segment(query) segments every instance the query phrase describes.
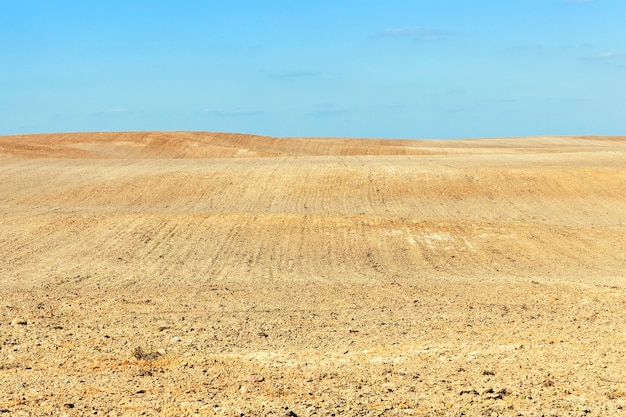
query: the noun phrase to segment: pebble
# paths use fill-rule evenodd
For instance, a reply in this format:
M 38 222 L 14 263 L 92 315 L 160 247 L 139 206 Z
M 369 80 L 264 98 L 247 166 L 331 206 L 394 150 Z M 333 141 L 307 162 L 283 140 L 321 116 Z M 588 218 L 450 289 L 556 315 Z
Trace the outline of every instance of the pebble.
M 248 392 L 248 390 L 246 386 L 241 386 L 239 390 L 240 393 L 244 394 Z
M 11 325 L 14 326 L 21 325 L 25 325 L 27 324 L 27 320 L 24 320 L 26 319 L 16 317 L 11 321 Z
M 248 377 L 248 380 L 251 382 L 262 382 L 265 380 L 263 376 L 253 374 Z
M 179 342 L 181 341 L 180 337 L 176 336 L 173 336 L 171 340 L 175 342 Z

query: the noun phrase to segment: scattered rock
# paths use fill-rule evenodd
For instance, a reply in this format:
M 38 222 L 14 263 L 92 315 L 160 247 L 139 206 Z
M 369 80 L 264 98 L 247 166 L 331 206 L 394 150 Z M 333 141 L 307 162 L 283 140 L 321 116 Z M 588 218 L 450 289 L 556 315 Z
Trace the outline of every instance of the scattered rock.
M 71 409 L 75 408 L 75 405 L 72 403 L 65 403 L 64 406 L 66 408 Z
M 388 392 L 393 392 L 396 388 L 396 384 L 392 383 L 384 383 L 383 385 L 382 383 L 382 388 L 383 388 Z
M 554 380 L 553 382 L 550 378 L 546 378 L 541 384 L 544 387 L 550 387 L 554 386 Z
M 495 395 L 489 397 L 489 398 L 497 400 L 500 400 L 504 398 L 504 396 L 510 395 L 512 392 L 506 388 L 503 388 L 496 392 L 495 393 Z M 487 391 L 493 393 L 494 393 L 494 390 L 492 389 L 491 389 Z
M 248 390 L 246 386 L 241 386 L 239 390 L 240 393 L 245 394 L 249 391 Z
M 139 360 L 143 360 L 152 361 L 157 359 L 161 354 L 157 352 L 146 352 L 140 347 L 136 347 L 132 352 L 132 356 L 137 359 Z
M 25 319 L 16 317 L 11 321 L 11 325 L 13 326 L 22 325 L 27 325 L 28 322 Z
M 615 389 L 613 389 L 605 394 L 607 398 L 612 400 L 620 398 L 626 397 L 626 392 Z
M 262 382 L 265 380 L 263 376 L 253 374 L 248 377 L 248 381 L 258 383 Z

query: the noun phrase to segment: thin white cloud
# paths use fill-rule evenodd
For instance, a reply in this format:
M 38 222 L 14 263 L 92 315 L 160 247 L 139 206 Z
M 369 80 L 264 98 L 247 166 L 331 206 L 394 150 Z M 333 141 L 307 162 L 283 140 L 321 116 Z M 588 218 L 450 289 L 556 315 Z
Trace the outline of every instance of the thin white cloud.
M 220 117 L 237 117 L 256 116 L 264 114 L 264 112 L 260 111 L 235 109 L 237 110 L 219 110 L 205 109 L 198 112 L 198 114 L 205 115 Z
M 586 57 L 586 59 L 591 60 L 606 61 L 626 58 L 626 53 L 619 53 L 611 51 L 606 51 L 608 52 L 604 52 L 589 56 Z
M 269 74 L 270 78 L 276 79 L 287 80 L 306 78 L 321 76 L 321 72 L 305 70 L 291 70 L 289 71 L 277 72 Z
M 336 107 L 335 104 L 331 103 L 317 103 L 315 106 L 315 108 L 322 110 L 333 109 Z
M 137 112 L 138 111 L 119 108 L 120 109 L 109 109 L 98 111 L 91 113 L 93 117 L 94 116 L 118 116 L 129 115 Z
M 309 113 L 309 116 L 320 118 L 329 117 L 338 117 L 347 115 L 351 113 L 351 110 L 347 109 L 334 109 L 330 108 L 332 109 L 323 109 L 314 111 Z
M 409 38 L 418 41 L 437 41 L 444 40 L 450 37 L 449 33 L 441 30 L 425 27 L 409 27 L 405 28 L 397 28 L 387 29 L 380 34 L 385 37 L 400 37 Z
M 528 52 L 539 51 L 543 49 L 544 49 L 544 45 L 540 43 L 534 42 L 536 43 L 531 43 L 521 44 L 509 47 L 506 50 L 509 52 Z
M 612 52 L 606 52 L 600 53 L 595 56 L 596 59 L 606 59 L 617 58 L 626 56 L 626 54 L 622 53 L 617 53 L 610 51 Z

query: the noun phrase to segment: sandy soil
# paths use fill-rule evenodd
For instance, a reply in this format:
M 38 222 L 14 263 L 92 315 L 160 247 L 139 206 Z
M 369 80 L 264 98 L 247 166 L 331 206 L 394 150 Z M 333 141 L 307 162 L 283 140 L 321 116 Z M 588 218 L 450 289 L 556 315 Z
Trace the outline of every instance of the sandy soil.
M 626 415 L 626 137 L 560 137 L 441 141 L 292 138 L 286 139 L 218 133 L 150 132 L 0 136 L 0 415 L 105 415 L 254 415 L 585 416 Z

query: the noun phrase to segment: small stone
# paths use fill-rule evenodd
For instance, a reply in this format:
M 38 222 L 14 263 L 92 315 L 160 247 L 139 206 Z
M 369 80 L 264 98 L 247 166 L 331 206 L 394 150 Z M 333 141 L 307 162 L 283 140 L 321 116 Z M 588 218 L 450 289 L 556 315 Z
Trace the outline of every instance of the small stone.
M 253 374 L 248 377 L 248 380 L 251 382 L 255 382 L 257 383 L 262 382 L 265 380 L 264 377 L 259 375 Z
M 393 392 L 396 388 L 396 384 L 392 383 L 385 383 L 381 386 L 389 392 Z
M 249 391 L 248 390 L 246 386 L 241 386 L 239 390 L 240 393 L 245 394 Z
M 173 336 L 171 340 L 175 342 L 180 342 L 181 340 L 181 338 L 177 336 Z
M 11 321 L 11 325 L 13 326 L 22 325 L 26 325 L 28 321 L 22 318 L 18 318 L 16 317 Z
M 64 404 L 64 407 L 70 409 L 76 408 L 74 407 L 76 406 L 72 403 L 68 403 Z

